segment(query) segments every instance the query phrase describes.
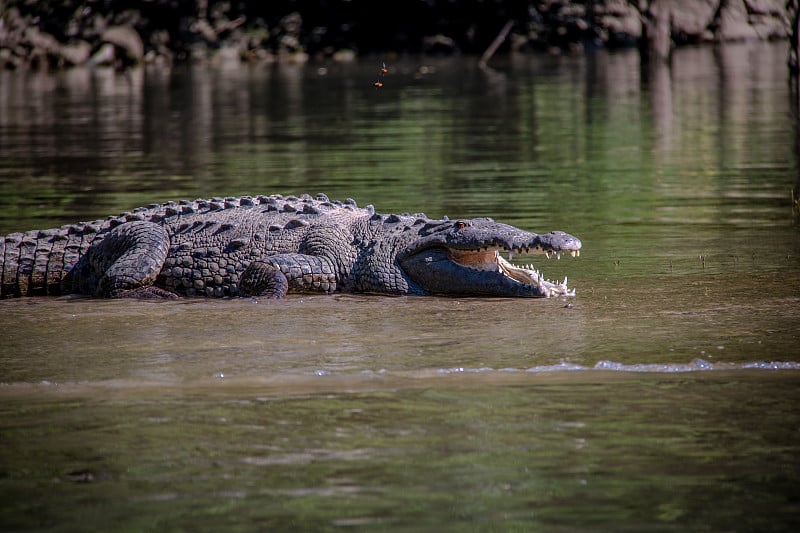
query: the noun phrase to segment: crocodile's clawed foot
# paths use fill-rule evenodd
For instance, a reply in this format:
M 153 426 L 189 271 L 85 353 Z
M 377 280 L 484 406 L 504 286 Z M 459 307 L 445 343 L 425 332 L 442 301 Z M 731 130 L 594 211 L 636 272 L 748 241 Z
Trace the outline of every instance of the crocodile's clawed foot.
M 241 295 L 275 299 L 283 298 L 287 293 L 290 286 L 286 277 L 277 266 L 263 261 L 253 261 L 244 272 L 241 278 L 240 285 Z
M 128 290 L 121 290 L 111 295 L 114 298 L 125 298 L 148 299 L 157 299 L 161 300 L 168 299 L 174 300 L 180 298 L 176 293 L 160 288 L 153 286 L 147 286 Z

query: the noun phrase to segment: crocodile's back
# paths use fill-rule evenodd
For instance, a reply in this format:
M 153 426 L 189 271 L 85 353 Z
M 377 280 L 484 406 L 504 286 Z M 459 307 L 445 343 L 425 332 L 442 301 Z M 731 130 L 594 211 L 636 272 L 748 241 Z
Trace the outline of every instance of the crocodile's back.
M 155 284 L 177 294 L 193 296 L 197 295 L 218 297 L 239 295 L 241 276 L 252 261 L 271 255 L 297 253 L 303 248 L 308 229 L 315 225 L 337 225 L 350 228 L 358 219 L 366 218 L 373 214 L 371 210 L 357 208 L 355 202 L 331 202 L 322 194 L 315 199 L 305 196 L 299 198 L 275 196 L 239 199 L 239 205 L 234 208 L 216 205 L 211 211 L 202 210 L 166 220 L 165 227 L 170 237 L 170 248 Z M 350 245 L 349 241 L 340 243 L 330 242 L 330 252 L 337 244 Z
M 73 275 L 93 244 L 103 239 L 116 227 L 133 222 L 151 223 L 164 227 L 172 240 L 169 257 L 174 259 L 168 262 L 171 267 L 177 266 L 174 258 L 190 248 L 193 255 L 191 267 L 196 270 L 208 260 L 194 261 L 205 250 L 212 249 L 210 235 L 223 234 L 228 238 L 224 246 L 235 247 L 246 244 L 245 239 L 270 239 L 269 227 L 278 228 L 301 226 L 309 219 L 331 215 L 335 218 L 366 214 L 372 211 L 358 209 L 354 201 L 331 201 L 321 193 L 315 198 L 305 195 L 300 197 L 275 195 L 271 196 L 248 196 L 189 200 L 153 204 L 101 220 L 68 225 L 57 228 L 14 233 L 0 238 L 0 298 L 41 295 L 56 295 L 86 291 L 79 276 Z M 185 287 L 173 281 L 171 289 L 184 293 L 195 293 L 190 287 Z M 267 228 L 257 232 L 252 226 L 257 222 Z

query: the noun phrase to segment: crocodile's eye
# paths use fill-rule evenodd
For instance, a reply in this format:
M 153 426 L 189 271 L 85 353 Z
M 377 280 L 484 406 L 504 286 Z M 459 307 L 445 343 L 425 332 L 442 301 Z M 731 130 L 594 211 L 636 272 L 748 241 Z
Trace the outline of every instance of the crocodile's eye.
M 461 230 L 459 229 L 464 229 L 467 225 L 468 224 L 464 221 L 457 221 L 455 224 L 455 228 Z

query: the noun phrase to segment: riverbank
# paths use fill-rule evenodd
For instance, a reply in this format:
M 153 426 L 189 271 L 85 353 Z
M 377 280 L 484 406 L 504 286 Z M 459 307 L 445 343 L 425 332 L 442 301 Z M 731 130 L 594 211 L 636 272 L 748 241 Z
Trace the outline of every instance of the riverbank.
M 289 1 L 235 3 L 207 0 L 176 3 L 164 0 L 136 3 L 120 1 L 97 2 L 91 1 L 34 2 L 7 0 L 0 10 L 0 64 L 4 68 L 62 68 L 77 65 L 112 65 L 122 68 L 139 63 L 304 61 L 327 58 L 346 62 L 360 55 L 402 53 L 435 55 L 482 54 L 504 28 L 510 27 L 498 52 L 513 50 L 523 52 L 571 53 L 598 48 L 641 47 L 665 58 L 674 46 L 704 42 L 723 42 L 754 39 L 786 39 L 790 34 L 790 18 L 783 0 L 598 0 L 594 1 L 544 0 L 526 6 L 513 1 L 451 3 L 446 1 L 414 2 L 391 1 L 378 4 L 352 1 L 306 2 L 301 6 Z

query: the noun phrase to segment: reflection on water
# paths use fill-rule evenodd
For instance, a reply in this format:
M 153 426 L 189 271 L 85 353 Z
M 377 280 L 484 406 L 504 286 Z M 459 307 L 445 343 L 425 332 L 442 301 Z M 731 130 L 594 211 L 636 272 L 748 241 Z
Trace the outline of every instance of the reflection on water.
M 141 204 L 178 198 L 263 192 L 327 192 L 330 196 L 355 197 L 389 211 L 423 209 L 435 212 L 535 217 L 534 222 L 572 222 L 574 205 L 586 206 L 597 219 L 608 220 L 608 208 L 652 210 L 652 202 L 672 191 L 722 193 L 742 179 L 775 199 L 786 199 L 785 181 L 795 166 L 782 52 L 777 44 L 678 50 L 673 66 L 641 71 L 636 53 L 600 54 L 587 58 L 514 57 L 491 77 L 467 61 L 449 60 L 422 66 L 405 60 L 394 65 L 383 91 L 376 91 L 369 81 L 375 65 L 281 65 L 218 70 L 133 71 L 124 75 L 105 70 L 73 70 L 56 74 L 0 73 L 0 192 L 0 232 L 118 213 Z M 634 198 L 632 194 L 657 185 L 651 196 Z
M 317 193 L 374 204 L 382 212 L 424 211 L 433 216 L 489 216 L 536 231 L 559 229 L 578 235 L 585 245 L 580 258 L 536 262 L 548 278 L 568 277 L 578 297 L 543 301 L 310 295 L 273 302 L 226 300 L 159 302 L 40 299 L 0 301 L 0 524 L 3 529 L 112 529 L 125 522 L 133 529 L 330 529 L 357 526 L 402 530 L 524 529 L 561 530 L 789 530 L 798 525 L 798 386 L 800 302 L 800 235 L 788 205 L 798 176 L 796 122 L 790 112 L 783 45 L 756 44 L 678 49 L 671 64 L 642 68 L 635 52 L 576 57 L 514 57 L 493 61 L 494 71 L 480 71 L 470 59 L 395 62 L 380 92 L 373 88 L 375 64 L 296 65 L 119 73 L 79 69 L 51 74 L 0 71 L 0 233 L 61 225 L 167 200 L 251 193 Z

